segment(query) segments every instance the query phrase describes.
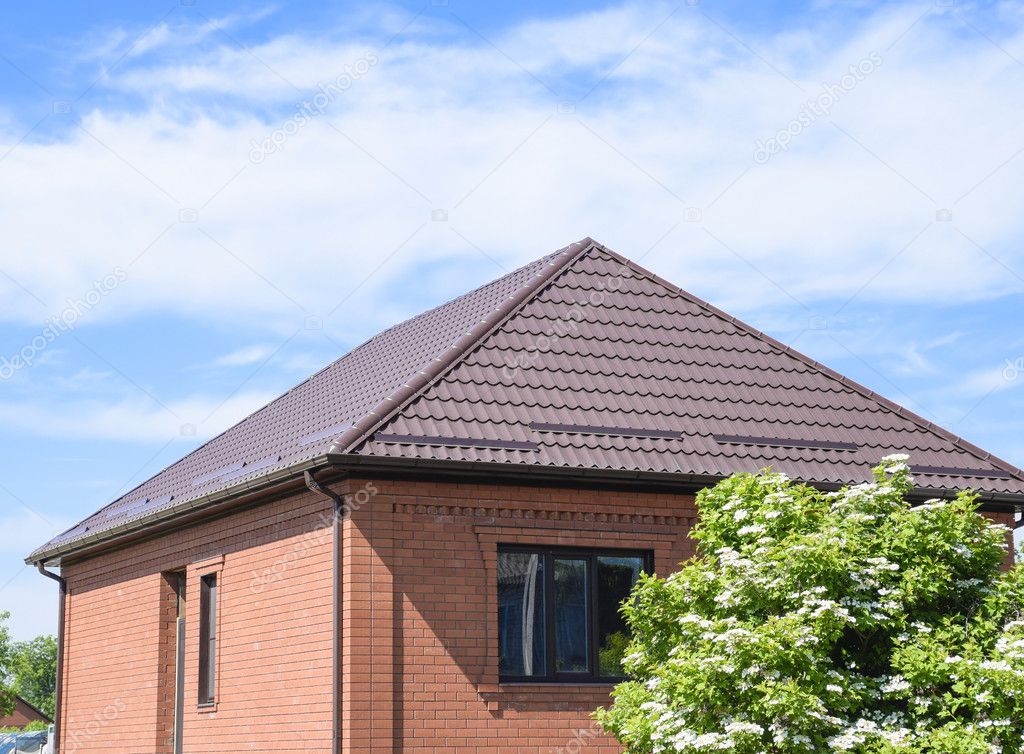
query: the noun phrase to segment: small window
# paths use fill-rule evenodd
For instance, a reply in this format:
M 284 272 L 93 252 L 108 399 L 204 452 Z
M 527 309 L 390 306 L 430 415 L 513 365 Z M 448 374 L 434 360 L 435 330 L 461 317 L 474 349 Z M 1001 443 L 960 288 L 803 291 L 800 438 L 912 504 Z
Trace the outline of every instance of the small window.
M 624 677 L 621 661 L 630 637 L 620 609 L 642 572 L 650 568 L 650 553 L 611 551 L 594 551 L 508 547 L 500 550 L 498 556 L 499 670 L 502 681 L 579 680 L 583 681 L 616 680 Z
M 199 648 L 199 705 L 211 705 L 215 703 L 216 688 L 217 616 L 217 574 L 209 574 L 201 578 Z

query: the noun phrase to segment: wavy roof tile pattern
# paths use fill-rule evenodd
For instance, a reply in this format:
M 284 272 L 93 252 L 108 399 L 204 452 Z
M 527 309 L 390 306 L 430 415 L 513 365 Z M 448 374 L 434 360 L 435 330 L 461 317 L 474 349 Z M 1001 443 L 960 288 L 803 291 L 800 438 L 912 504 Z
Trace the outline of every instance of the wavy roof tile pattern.
M 377 409 L 431 363 L 445 357 L 453 344 L 509 301 L 516 301 L 531 292 L 578 251 L 580 243 L 568 246 L 473 291 L 379 333 L 294 388 L 35 551 L 28 560 L 36 559 L 59 547 L 166 512 L 170 514 L 197 499 L 214 495 L 222 490 L 323 455 L 348 428 Z
M 372 455 L 721 476 L 770 466 L 805 481 L 839 483 L 863 481 L 879 458 L 891 452 L 910 452 L 919 485 L 940 489 L 972 488 L 985 492 L 1024 494 L 1024 473 L 799 354 L 595 243 L 531 298 L 528 303 L 353 452 Z M 536 444 L 536 450 L 459 445 L 458 438 Z M 537 431 L 537 423 L 558 426 Z
M 44 558 L 136 523 L 174 514 L 189 504 L 330 454 L 558 467 L 566 469 L 672 473 L 715 477 L 769 466 L 811 483 L 861 482 L 881 456 L 896 451 L 911 453 L 919 485 L 942 490 L 970 487 L 984 493 L 1024 496 L 1024 472 L 854 383 L 663 280 L 588 238 L 582 240 L 378 335 L 35 552 L 29 560 Z

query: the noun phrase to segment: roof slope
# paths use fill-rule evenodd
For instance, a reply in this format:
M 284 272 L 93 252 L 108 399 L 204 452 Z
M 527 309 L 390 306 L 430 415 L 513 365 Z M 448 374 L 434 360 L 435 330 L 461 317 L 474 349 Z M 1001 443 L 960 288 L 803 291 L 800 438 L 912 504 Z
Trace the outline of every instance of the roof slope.
M 992 493 L 1024 494 L 1024 473 L 850 381 L 595 243 L 543 288 L 522 309 L 354 451 L 363 454 L 695 474 L 717 476 L 769 466 L 806 481 L 843 483 L 862 481 L 881 456 L 897 451 L 910 453 L 919 485 L 941 489 L 971 488 Z M 460 445 L 456 437 L 477 441 Z
M 446 355 L 454 343 L 506 306 L 516 304 L 535 290 L 576 253 L 584 241 L 559 250 L 460 297 L 381 332 L 275 400 L 35 551 L 30 560 L 61 546 L 176 508 L 194 500 L 324 454 L 353 423 L 372 414 L 414 378 Z
M 1024 473 L 766 336 L 587 238 L 442 306 L 385 331 L 34 553 L 33 558 L 127 524 L 327 453 L 423 459 L 720 476 L 770 466 L 805 481 L 829 483 L 861 482 L 881 456 L 898 450 L 910 453 L 921 486 L 1024 496 Z

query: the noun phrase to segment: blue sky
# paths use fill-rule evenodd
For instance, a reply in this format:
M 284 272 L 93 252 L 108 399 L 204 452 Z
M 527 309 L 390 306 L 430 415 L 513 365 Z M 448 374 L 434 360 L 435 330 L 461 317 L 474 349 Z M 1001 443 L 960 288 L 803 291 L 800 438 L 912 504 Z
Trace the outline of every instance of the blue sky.
M 236 3 L 197 1 L 19 4 L 7 8 L 0 43 L 0 510 L 0 602 L 21 639 L 55 627 L 55 591 L 20 561 L 30 549 L 151 475 L 381 329 L 587 234 L 840 371 L 1019 465 L 1023 464 L 1024 304 L 1024 131 L 1024 5 L 1017 3 L 647 2 L 597 3 Z M 32 364 L 6 368 L 16 354 L 27 354 Z

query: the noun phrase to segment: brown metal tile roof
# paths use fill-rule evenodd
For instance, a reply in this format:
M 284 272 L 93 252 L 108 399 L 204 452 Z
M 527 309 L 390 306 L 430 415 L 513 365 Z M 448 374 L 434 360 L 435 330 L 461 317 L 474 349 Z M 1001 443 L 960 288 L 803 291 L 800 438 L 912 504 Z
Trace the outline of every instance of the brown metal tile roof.
M 717 476 L 769 466 L 805 481 L 827 483 L 861 482 L 881 456 L 894 452 L 910 452 L 919 485 L 943 490 L 970 487 L 982 492 L 1024 496 L 1024 472 L 824 367 L 587 238 L 442 306 L 385 331 L 37 551 L 30 558 L 46 557 L 136 521 L 174 512 L 191 501 L 331 453 L 385 457 Z

